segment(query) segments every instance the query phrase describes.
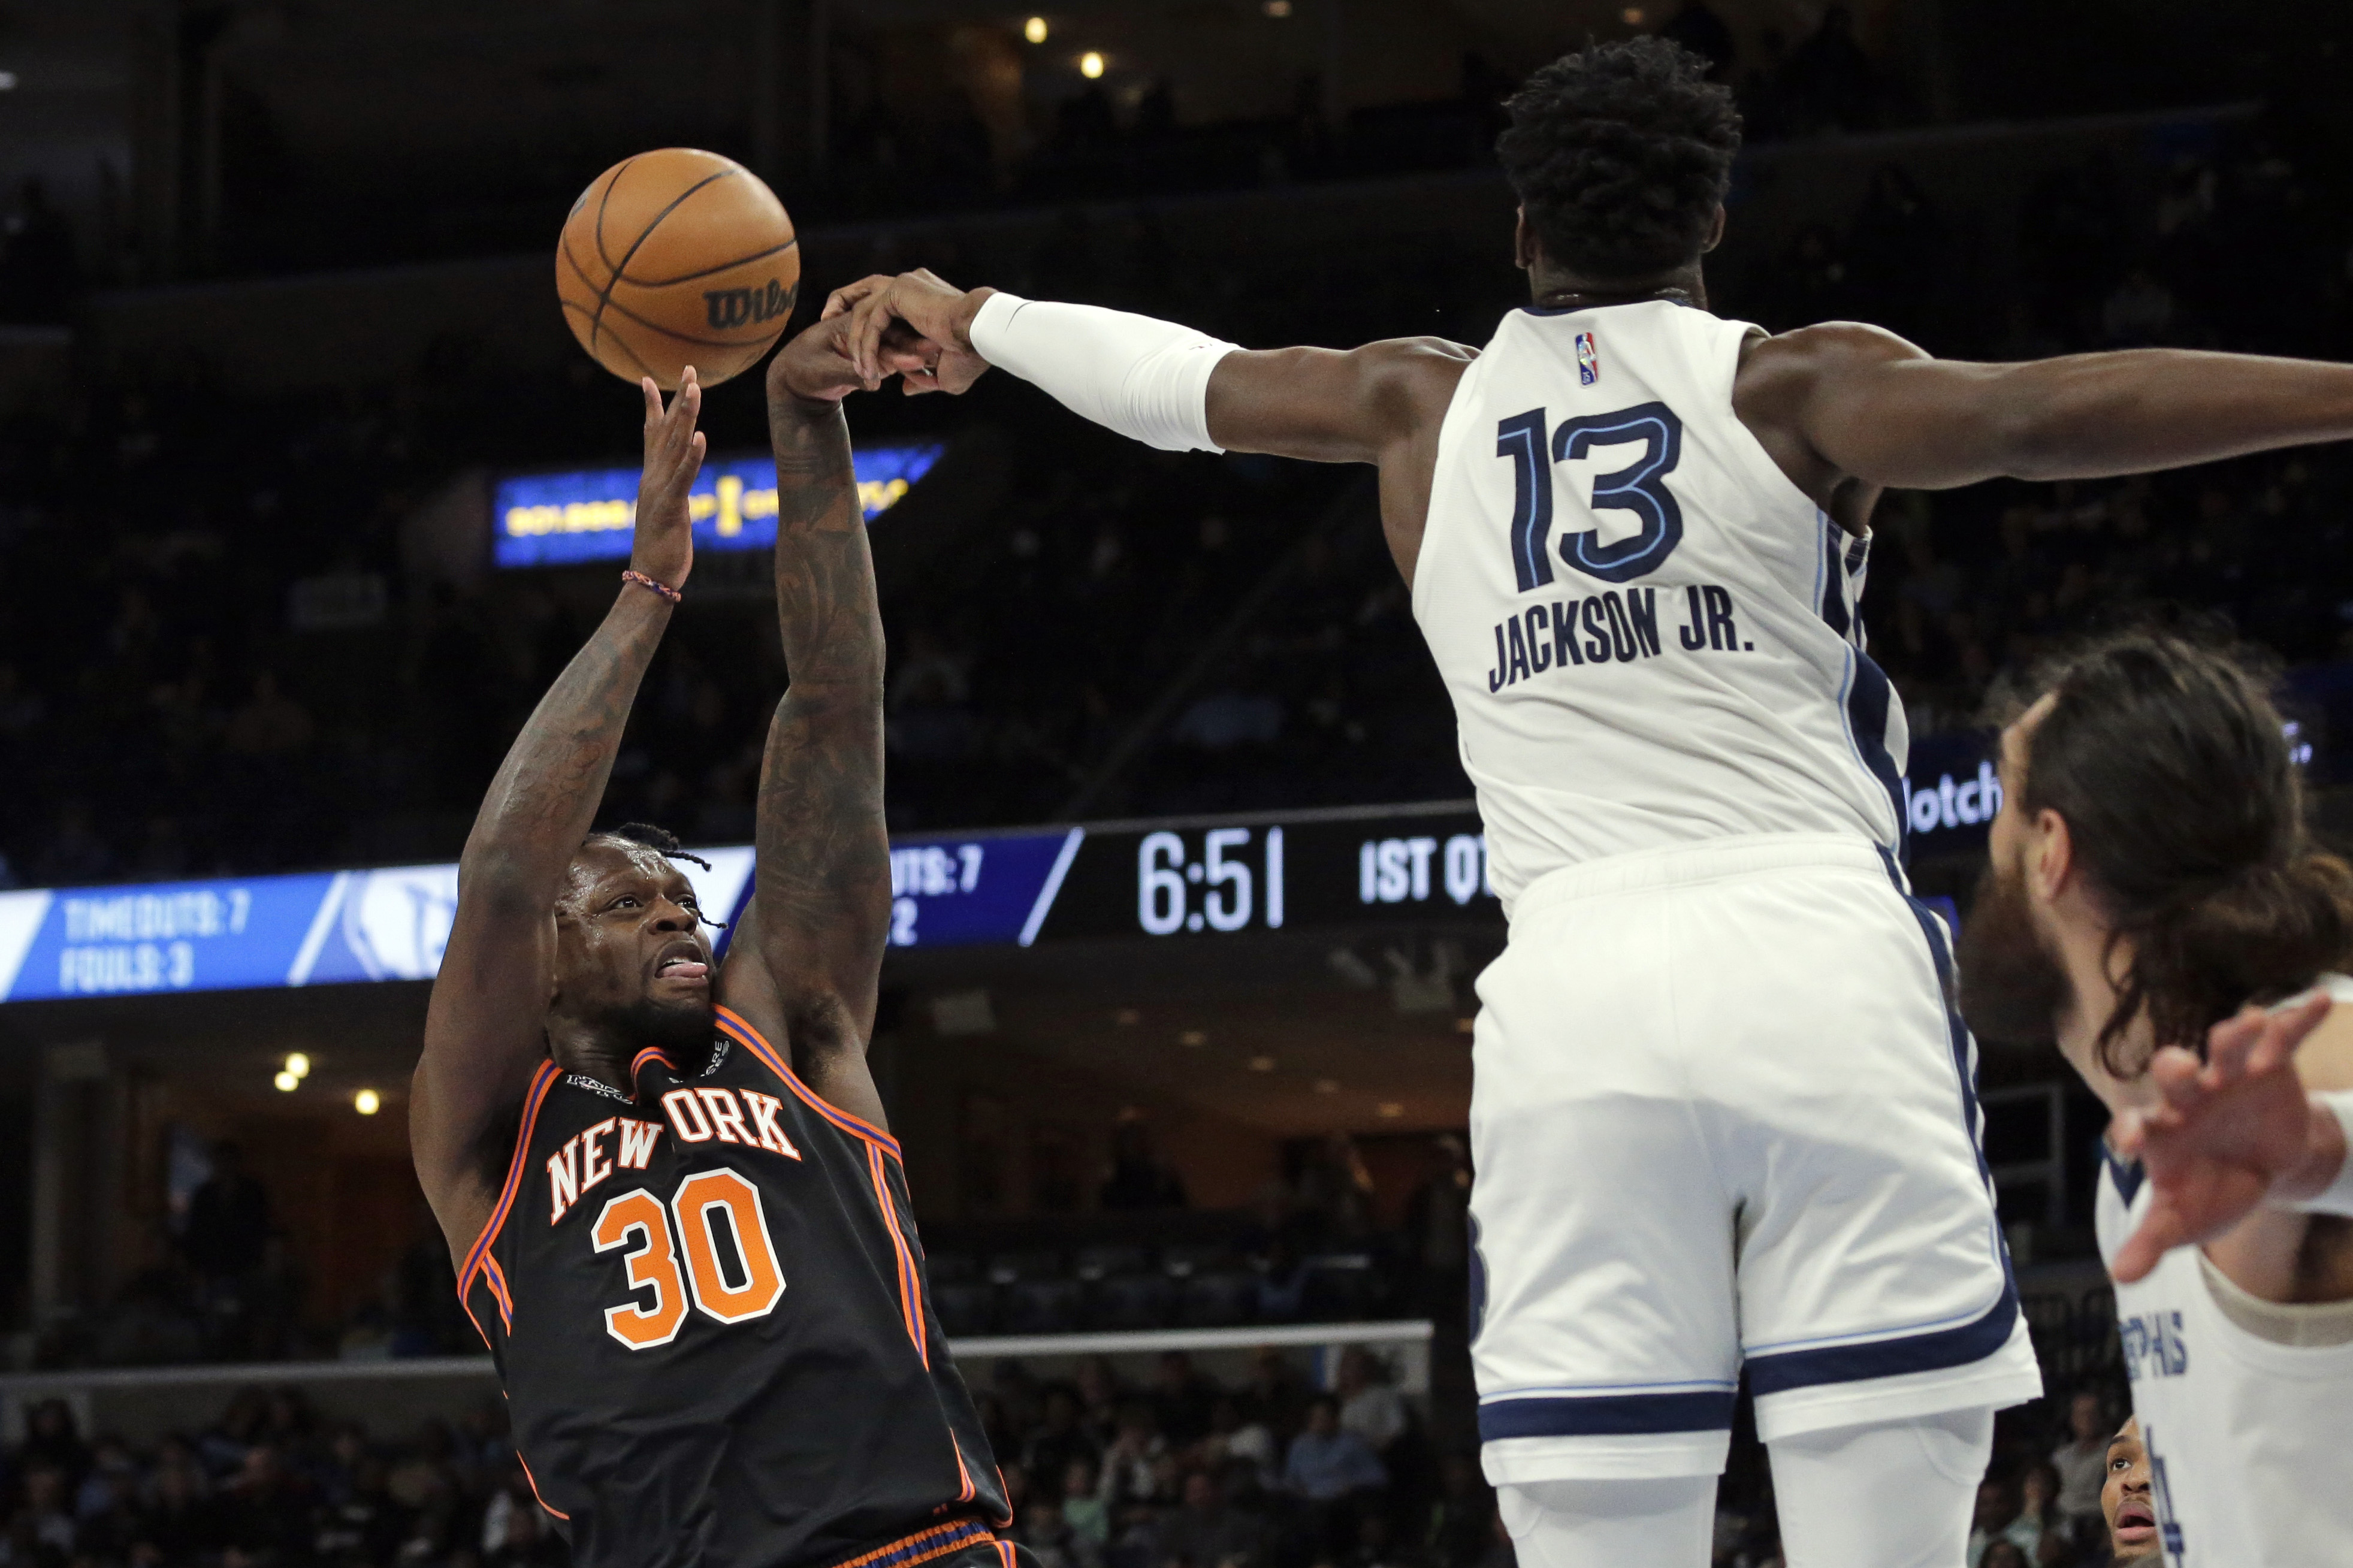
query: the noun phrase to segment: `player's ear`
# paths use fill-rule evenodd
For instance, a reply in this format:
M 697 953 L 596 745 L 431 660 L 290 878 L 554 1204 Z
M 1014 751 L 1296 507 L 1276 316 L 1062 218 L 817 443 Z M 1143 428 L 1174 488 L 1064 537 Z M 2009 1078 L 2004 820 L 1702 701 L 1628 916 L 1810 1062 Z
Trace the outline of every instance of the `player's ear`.
M 2029 840 L 2026 854 L 2026 869 L 2031 891 L 2039 902 L 2054 902 L 2070 886 L 2073 870 L 2071 832 L 2063 816 L 2047 807 L 2034 814 L 2028 826 Z
M 1715 207 L 1708 235 L 1700 247 L 1702 254 L 1709 253 L 1718 247 L 1724 237 L 1727 222 L 1727 210 L 1720 201 Z
M 1513 245 L 1514 266 L 1524 270 L 1534 270 L 1539 258 L 1537 243 L 1523 206 L 1516 209 Z

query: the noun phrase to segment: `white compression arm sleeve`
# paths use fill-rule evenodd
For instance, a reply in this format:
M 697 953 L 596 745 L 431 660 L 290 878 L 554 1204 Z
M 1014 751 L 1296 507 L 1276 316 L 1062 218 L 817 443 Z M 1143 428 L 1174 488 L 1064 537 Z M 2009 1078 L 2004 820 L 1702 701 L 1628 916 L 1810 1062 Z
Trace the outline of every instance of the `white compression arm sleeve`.
M 999 291 L 985 301 L 968 331 L 973 349 L 989 363 L 1039 386 L 1076 414 L 1159 449 L 1221 451 L 1208 436 L 1206 386 L 1217 362 L 1239 346 L 1172 323 L 1093 306 L 1029 300 Z
M 2335 1115 L 2345 1131 L 2348 1154 L 2330 1186 L 2314 1196 L 2284 1205 L 2298 1212 L 2353 1216 L 2353 1091 L 2335 1091 L 2314 1095 L 2312 1100 Z

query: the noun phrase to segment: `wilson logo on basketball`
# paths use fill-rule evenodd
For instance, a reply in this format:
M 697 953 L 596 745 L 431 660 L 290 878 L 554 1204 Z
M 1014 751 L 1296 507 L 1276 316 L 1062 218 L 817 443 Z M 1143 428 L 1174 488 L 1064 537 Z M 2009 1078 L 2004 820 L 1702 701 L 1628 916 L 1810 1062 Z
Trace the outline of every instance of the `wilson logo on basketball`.
M 764 287 L 703 291 L 708 325 L 713 330 L 726 330 L 751 324 L 764 324 L 788 315 L 793 307 L 797 287 L 787 287 L 772 278 Z

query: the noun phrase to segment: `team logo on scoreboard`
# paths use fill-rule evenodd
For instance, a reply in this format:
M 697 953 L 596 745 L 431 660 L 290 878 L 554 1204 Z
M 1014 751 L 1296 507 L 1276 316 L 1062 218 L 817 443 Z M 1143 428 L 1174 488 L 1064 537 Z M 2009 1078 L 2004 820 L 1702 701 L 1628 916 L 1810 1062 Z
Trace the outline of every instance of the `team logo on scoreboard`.
M 1593 332 L 1586 331 L 1576 334 L 1574 342 L 1581 385 L 1591 386 L 1598 381 L 1599 369 L 1598 353 Z

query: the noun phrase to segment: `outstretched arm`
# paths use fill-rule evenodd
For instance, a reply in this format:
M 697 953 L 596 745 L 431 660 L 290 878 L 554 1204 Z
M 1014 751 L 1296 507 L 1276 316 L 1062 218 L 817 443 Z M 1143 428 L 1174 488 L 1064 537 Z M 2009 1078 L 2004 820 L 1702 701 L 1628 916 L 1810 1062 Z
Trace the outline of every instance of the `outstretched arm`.
M 1036 384 L 1084 417 L 1162 449 L 1244 450 L 1315 461 L 1370 463 L 1380 468 L 1383 524 L 1395 559 L 1409 583 L 1424 526 L 1439 426 L 1475 350 L 1434 338 L 1392 339 L 1345 351 L 1304 347 L 1255 353 L 1168 322 L 1098 307 L 1027 300 L 989 289 L 960 290 L 925 270 L 870 278 L 831 295 L 825 314 L 850 321 L 849 350 L 870 388 L 890 372 L 876 356 L 896 322 L 937 348 L 930 368 L 905 373 L 903 390 L 962 392 L 995 363 Z
M 769 729 L 758 794 L 756 886 L 748 926 L 733 942 L 723 987 L 727 1000 L 786 1050 L 813 1090 L 837 1107 L 880 1125 L 883 1110 L 865 1061 L 890 921 L 891 888 L 883 804 L 882 690 L 885 652 L 873 571 L 840 401 L 861 382 L 842 347 L 848 321 L 833 319 L 799 334 L 770 364 L 766 388 L 779 487 L 775 574 L 780 631 L 790 682 Z M 920 368 L 923 359 L 885 346 L 882 362 L 893 368 Z
M 833 292 L 824 313 L 851 316 L 850 353 L 870 389 L 890 373 L 877 355 L 894 321 L 939 348 L 934 368 L 905 374 L 904 390 L 962 392 L 995 363 L 1039 385 L 1080 414 L 1163 449 L 1244 450 L 1319 461 L 1378 463 L 1434 408 L 1440 412 L 1475 351 L 1436 338 L 1389 339 L 1346 351 L 1308 347 L 1253 352 L 1181 326 L 1102 307 L 1026 300 L 987 287 L 962 291 L 923 268 L 894 277 L 873 276 Z
M 1745 423 L 1788 432 L 1824 469 L 1877 486 L 1943 489 L 2000 476 L 2035 480 L 2102 478 L 2158 470 L 2294 445 L 2353 437 L 2353 366 L 2318 362 L 2174 349 L 2126 350 L 2005 364 L 1939 360 L 1880 328 L 1831 322 L 1757 342 L 1743 363 L 1736 399 Z
M 463 1258 L 488 1220 L 497 1188 L 480 1156 L 486 1133 L 515 1103 L 546 1049 L 543 1029 L 554 974 L 554 906 L 574 854 L 593 825 L 636 692 L 670 618 L 672 600 L 637 583 L 625 583 L 605 621 L 534 710 L 491 785 L 460 858 L 458 909 L 428 1005 L 422 1053 L 413 1079 L 410 1117 L 413 1156 L 422 1187 L 457 1258 Z M 701 395 L 691 369 L 667 411 L 651 380 L 645 381 L 644 456 L 629 569 L 673 590 L 682 585 L 692 564 L 687 498 L 704 450 L 704 437 L 694 428 Z

